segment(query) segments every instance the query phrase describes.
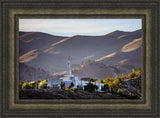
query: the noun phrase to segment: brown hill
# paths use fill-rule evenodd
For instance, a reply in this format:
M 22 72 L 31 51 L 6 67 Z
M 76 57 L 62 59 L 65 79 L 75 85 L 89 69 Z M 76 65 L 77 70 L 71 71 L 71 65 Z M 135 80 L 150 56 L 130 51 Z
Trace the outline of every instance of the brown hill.
M 54 77 L 51 75 L 47 72 L 40 68 L 36 68 L 36 69 L 33 67 L 31 67 L 23 63 L 20 63 L 19 66 L 19 81 L 22 82 L 30 81 L 39 80 L 43 80 L 47 78 L 47 79 L 51 79 Z
M 106 66 L 105 64 L 101 63 L 94 62 L 90 62 L 88 63 L 82 64 L 82 65 L 73 69 L 73 73 L 74 75 L 79 77 L 80 78 L 84 78 L 91 77 L 97 80 L 100 80 L 108 78 L 106 77 L 108 76 L 115 77 L 121 74 L 117 71 L 117 69 L 111 66 Z
M 78 35 L 71 37 L 67 37 L 55 36 L 38 32 L 20 32 L 20 58 L 19 56 L 20 63 L 24 63 L 28 66 L 30 67 L 34 67 L 36 69 L 40 68 L 51 74 L 62 72 L 67 70 L 67 57 L 71 55 L 71 61 L 72 67 L 79 65 L 83 62 L 87 61 L 88 60 L 95 60 L 96 64 L 93 66 L 94 70 L 91 69 L 93 68 L 88 69 L 82 68 L 79 71 L 79 75 L 83 75 L 81 73 L 85 70 L 90 71 L 94 71 L 94 72 L 99 70 L 99 66 L 94 66 L 98 63 L 103 63 L 103 65 L 107 65 L 106 70 L 108 71 L 109 70 L 112 76 L 121 72 L 122 72 L 127 74 L 132 68 L 136 68 L 141 67 L 141 30 L 136 30 L 138 31 L 130 32 L 116 31 L 106 35 L 100 36 L 82 36 Z M 98 73 L 93 73 L 93 77 L 99 78 L 99 77 Z M 114 68 L 118 71 L 110 71 Z M 110 67 L 111 65 L 112 69 L 107 67 Z M 100 74 L 105 75 L 105 74 L 100 73 Z
M 116 37 L 128 35 L 128 34 L 132 32 L 128 32 L 117 30 L 108 34 L 106 34 L 106 36 L 115 37 L 116 39 Z
M 19 53 L 20 51 L 20 56 L 32 50 L 38 49 L 39 50 L 44 50 L 49 47 L 52 45 L 50 44 L 53 44 L 61 40 L 61 39 L 68 38 L 66 37 L 56 36 L 44 33 L 38 32 L 19 32 L 19 40 L 20 38 L 19 43 L 20 50 Z

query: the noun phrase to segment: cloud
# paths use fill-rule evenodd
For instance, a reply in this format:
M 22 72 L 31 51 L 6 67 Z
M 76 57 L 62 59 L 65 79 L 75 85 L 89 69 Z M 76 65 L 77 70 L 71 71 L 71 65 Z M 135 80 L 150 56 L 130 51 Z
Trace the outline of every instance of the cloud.
M 115 30 L 132 31 L 136 30 L 141 28 L 141 19 L 20 19 L 19 22 L 19 30 L 22 31 L 36 31 L 48 33 L 55 35 L 73 36 L 74 35 L 102 35 L 106 34 Z

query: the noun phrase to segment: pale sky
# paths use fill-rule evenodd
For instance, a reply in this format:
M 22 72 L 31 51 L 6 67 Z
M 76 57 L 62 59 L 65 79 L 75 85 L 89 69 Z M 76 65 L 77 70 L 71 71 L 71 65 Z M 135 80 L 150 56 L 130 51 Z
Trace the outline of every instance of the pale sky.
M 32 32 L 42 32 L 54 35 L 64 36 L 83 35 L 95 36 L 99 35 L 103 35 L 107 34 L 116 30 L 127 31 L 134 31 L 142 28 L 142 19 L 19 19 L 19 31 Z

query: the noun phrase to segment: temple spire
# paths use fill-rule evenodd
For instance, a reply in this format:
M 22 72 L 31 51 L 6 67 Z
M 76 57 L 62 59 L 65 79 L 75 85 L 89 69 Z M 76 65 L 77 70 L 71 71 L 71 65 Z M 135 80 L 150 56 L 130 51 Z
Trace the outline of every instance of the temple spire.
M 68 56 L 68 60 L 70 60 L 70 56 Z
M 68 56 L 68 74 L 71 78 L 72 74 L 70 63 L 70 56 Z

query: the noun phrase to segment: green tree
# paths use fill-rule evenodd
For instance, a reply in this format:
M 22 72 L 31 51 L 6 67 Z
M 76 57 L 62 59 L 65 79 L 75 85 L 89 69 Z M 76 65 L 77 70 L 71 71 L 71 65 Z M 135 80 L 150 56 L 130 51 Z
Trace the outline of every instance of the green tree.
M 48 85 L 48 83 L 40 83 L 38 86 L 38 88 L 42 89 L 46 89 L 49 88 Z
M 116 87 L 118 87 L 120 83 L 120 78 L 118 77 L 116 77 L 113 82 L 113 86 Z
M 123 92 L 119 89 L 121 88 L 118 88 L 117 93 L 120 94 Z
M 128 78 L 131 80 L 132 79 L 136 76 L 136 74 L 134 70 L 134 68 L 130 74 L 128 74 Z
M 72 81 L 69 87 L 70 88 L 74 87 L 74 83 Z
M 61 81 L 59 85 L 61 88 L 62 89 L 65 85 L 65 83 Z
M 97 90 L 98 88 L 98 86 L 96 85 L 92 85 L 95 87 L 93 88 Z
M 100 83 L 104 83 L 103 80 L 100 80 Z
M 111 81 L 108 85 L 110 91 L 113 92 L 114 92 L 114 85 Z
M 22 85 L 22 89 L 32 89 L 32 88 L 29 83 L 30 82 L 27 82 Z
M 19 89 L 22 89 L 23 82 L 22 82 L 20 83 L 19 84 Z
M 140 68 L 139 68 L 136 70 L 137 78 L 141 78 L 142 76 L 142 72 Z
M 135 71 L 134 67 L 132 70 L 133 74 Z
M 86 91 L 93 92 L 96 90 L 94 89 L 98 89 L 98 86 L 91 83 L 88 83 L 87 86 L 84 86 L 84 90 Z
M 32 89 L 36 89 L 36 81 L 31 81 L 33 82 L 29 82 L 29 84 L 31 88 Z
M 108 84 L 112 82 L 112 78 L 109 76 L 107 78 L 103 80 L 104 85 L 105 84 Z
M 93 79 L 93 78 L 90 77 L 89 80 L 91 82 L 95 81 Z
M 140 68 L 137 68 L 136 73 L 141 73 L 142 72 Z
M 102 89 L 100 90 L 105 91 L 109 89 L 108 84 L 106 84 L 100 88 Z
M 123 74 L 123 72 L 120 77 L 121 80 L 123 81 L 125 78 Z
M 35 89 L 38 89 L 38 84 L 39 86 L 40 81 L 36 81 L 35 85 Z

